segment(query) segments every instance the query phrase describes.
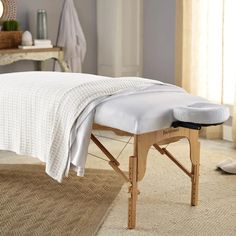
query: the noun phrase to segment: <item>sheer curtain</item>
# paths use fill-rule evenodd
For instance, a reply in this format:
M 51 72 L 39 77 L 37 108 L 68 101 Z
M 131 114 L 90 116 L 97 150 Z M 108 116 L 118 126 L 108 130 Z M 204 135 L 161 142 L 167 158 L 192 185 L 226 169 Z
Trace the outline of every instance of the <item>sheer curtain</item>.
M 236 19 L 236 0 L 177 0 L 177 40 L 176 63 L 176 78 L 177 84 L 183 87 L 190 93 L 204 97 L 211 101 L 216 103 L 229 105 L 233 116 L 233 138 L 236 145 L 236 59 L 236 29 L 235 25 Z M 222 137 L 222 126 L 206 129 L 206 136 L 210 138 L 218 138 Z

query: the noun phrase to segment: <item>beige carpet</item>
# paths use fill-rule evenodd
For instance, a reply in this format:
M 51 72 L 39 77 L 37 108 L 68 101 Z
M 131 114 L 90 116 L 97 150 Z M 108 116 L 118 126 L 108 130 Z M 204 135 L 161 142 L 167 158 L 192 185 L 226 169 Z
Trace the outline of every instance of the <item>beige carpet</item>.
M 150 235 L 161 236 L 219 236 L 236 236 L 236 175 L 226 175 L 215 170 L 216 164 L 224 159 L 229 158 L 236 160 L 236 150 L 232 148 L 232 144 L 228 142 L 202 140 L 200 181 L 199 206 L 195 207 L 190 207 L 190 179 L 183 173 L 167 158 L 159 154 L 153 149 L 149 152 L 147 171 L 145 178 L 139 185 L 139 189 L 141 193 L 139 196 L 137 214 L 137 228 L 134 230 L 126 230 L 127 220 L 127 189 L 125 185 L 113 204 L 113 207 L 97 235 L 102 236 L 107 236 L 111 235 L 122 236 L 130 235 L 139 236 L 146 236 Z M 179 160 L 187 166 L 189 164 L 187 144 L 186 141 L 169 145 L 169 150 L 176 154 Z M 132 147 L 131 145 L 120 158 L 123 168 L 126 168 L 128 164 L 127 157 Z M 111 146 L 110 142 L 105 140 L 108 146 Z M 96 149 L 95 153 L 99 152 Z M 90 162 L 91 167 L 93 162 Z
M 84 236 L 89 235 L 93 235 L 99 228 L 110 205 L 120 190 L 123 183 L 112 171 L 104 170 L 86 169 L 86 178 L 79 178 L 73 172 L 69 178 L 64 180 L 61 185 L 47 176 L 42 165 L 0 165 L 0 235 L 80 235 Z
M 147 171 L 144 180 L 138 185 L 141 192 L 138 199 L 137 220 L 137 228 L 134 230 L 127 230 L 127 186 L 123 185 L 122 189 L 112 204 L 112 208 L 105 220 L 98 233 L 98 236 L 124 236 L 128 235 L 137 236 L 209 236 L 236 236 L 236 175 L 225 175 L 215 170 L 216 164 L 225 159 L 230 158 L 236 160 L 236 151 L 230 142 L 201 140 L 201 161 L 199 206 L 195 207 L 190 206 L 190 179 L 176 167 L 170 160 L 159 154 L 153 149 L 149 151 Z M 109 136 L 117 140 L 112 140 L 105 138 L 98 138 L 117 156 L 124 145 L 128 138 L 124 137 L 120 138 L 108 133 L 101 133 L 101 135 Z M 188 166 L 189 162 L 187 145 L 185 141 L 179 143 L 173 144 L 168 147 L 179 159 L 182 162 Z M 0 152 L 0 163 L 23 163 L 38 162 L 34 159 L 22 156 L 16 156 L 11 153 Z M 110 169 L 109 165 L 105 162 L 90 155 L 87 162 L 87 168 L 93 168 Z M 128 164 L 128 157 L 132 151 L 132 143 L 130 143 L 119 158 L 121 164 L 121 168 L 127 170 Z M 91 142 L 90 149 L 91 154 L 102 156 L 101 152 Z

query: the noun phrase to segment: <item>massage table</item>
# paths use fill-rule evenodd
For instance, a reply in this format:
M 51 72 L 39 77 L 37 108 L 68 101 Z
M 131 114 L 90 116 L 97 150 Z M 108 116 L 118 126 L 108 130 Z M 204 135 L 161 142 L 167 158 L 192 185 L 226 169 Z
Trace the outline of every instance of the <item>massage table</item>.
M 202 126 L 217 125 L 222 123 L 227 120 L 229 116 L 229 110 L 225 107 L 210 103 L 200 97 L 192 96 L 181 89 L 171 85 L 164 85 L 166 89 L 162 91 L 163 85 L 160 83 L 154 87 L 158 87 L 158 91 L 151 86 L 146 89 L 142 89 L 137 92 L 129 92 L 124 96 L 115 95 L 110 99 L 102 99 L 94 106 L 93 113 L 93 129 L 111 130 L 120 135 L 134 135 L 133 155 L 129 157 L 129 165 L 128 176 L 119 167 L 119 163 L 99 140 L 93 134 L 89 133 L 89 137 L 101 150 L 107 157 L 111 166 L 129 185 L 128 216 L 128 228 L 131 229 L 135 228 L 136 222 L 136 204 L 139 193 L 138 184 L 144 177 L 146 169 L 148 151 L 152 145 L 157 151 L 171 159 L 192 181 L 191 194 L 191 205 L 196 206 L 198 202 L 198 195 L 199 173 L 200 156 L 199 131 Z M 95 81 L 102 78 L 92 75 L 63 73 L 55 72 L 48 73 L 38 72 L 32 72 L 30 73 L 24 73 L 0 76 L 0 81 L 3 87 L 8 80 L 13 80 L 2 91 L 0 86 L 0 105 L 5 106 L 4 100 L 7 100 L 6 104 L 10 105 L 16 108 L 14 102 L 19 104 L 24 107 L 16 98 L 14 101 L 6 90 L 14 87 L 13 91 L 19 90 L 19 98 L 27 101 L 26 111 L 31 115 L 32 104 L 36 104 L 43 109 L 44 104 L 38 104 L 37 101 L 42 102 L 39 93 L 41 88 L 43 92 L 53 90 L 53 80 L 58 81 L 54 86 L 60 88 L 50 98 L 54 98 L 63 88 L 67 86 L 66 80 L 73 77 L 72 82 L 76 84 L 76 79 L 92 78 Z M 184 167 L 163 145 L 176 142 L 184 138 L 188 140 L 190 148 L 191 171 Z M 0 128 L 4 134 L 0 134 L 0 148 L 3 150 L 10 150 L 20 153 L 12 143 L 2 141 L 1 136 L 14 140 L 14 137 L 8 135 L 3 126 L 4 115 L 0 114 Z M 26 96 L 24 90 L 29 92 L 34 89 L 36 92 L 32 98 L 27 94 Z M 40 79 L 45 77 L 49 78 L 49 83 L 45 85 Z M 24 154 L 31 154 L 39 158 L 39 154 L 24 151 Z M 76 133 L 74 124 L 70 133 Z M 37 145 L 36 141 L 30 140 L 31 145 Z M 43 125 L 47 125 L 46 119 L 43 117 Z M 65 106 L 66 111 L 69 112 L 71 107 Z M 61 144 L 57 143 L 56 148 L 60 148 Z M 39 84 L 39 89 L 32 81 Z M 21 83 L 25 82 L 26 86 L 22 87 Z M 27 116 L 28 122 L 34 125 Z M 55 105 L 51 101 L 47 101 L 51 105 Z M 14 114 L 14 110 L 10 110 L 9 113 Z M 27 142 L 27 150 L 31 147 Z M 103 85 L 106 86 L 107 77 Z M 72 89 L 68 86 L 67 92 Z M 30 130 L 29 125 L 25 127 Z M 127 81 L 132 83 L 132 79 Z M 6 106 L 3 111 L 7 111 Z M 19 109 L 18 113 L 23 111 Z M 33 99 L 34 103 L 30 104 Z M 7 124 L 11 121 L 7 120 Z
M 191 192 L 191 205 L 196 206 L 198 202 L 199 168 L 200 160 L 199 130 L 204 126 L 217 125 L 228 119 L 229 113 L 228 108 L 207 102 L 203 99 L 192 96 L 190 94 L 177 92 L 168 97 L 165 93 L 134 94 L 127 99 L 127 97 L 122 97 L 99 105 L 96 109 L 94 129 L 112 130 L 119 135 L 134 135 L 133 155 L 129 157 L 129 176 L 127 177 L 119 168 L 119 163 L 99 141 L 92 133 L 91 138 L 92 140 L 110 160 L 109 164 L 124 180 L 130 184 L 129 189 L 130 196 L 128 202 L 128 228 L 131 229 L 135 228 L 136 222 L 136 204 L 139 193 L 138 186 L 138 182 L 143 179 L 146 171 L 147 159 L 148 151 L 152 146 L 160 153 L 167 156 L 172 161 L 190 178 L 192 183 Z M 184 138 L 188 140 L 190 151 L 191 171 L 184 167 L 166 148 L 161 146 L 179 141 Z M 177 122 L 176 118 L 180 119 Z

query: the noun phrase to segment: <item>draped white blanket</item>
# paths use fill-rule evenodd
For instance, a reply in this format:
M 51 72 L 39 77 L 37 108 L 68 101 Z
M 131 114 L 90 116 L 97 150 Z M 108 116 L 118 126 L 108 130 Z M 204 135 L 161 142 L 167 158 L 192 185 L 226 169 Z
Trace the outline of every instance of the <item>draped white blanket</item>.
M 143 88 L 158 82 L 136 78 L 123 78 L 115 79 L 107 77 L 97 76 L 85 74 L 80 74 L 53 72 L 19 72 L 21 73 L 0 74 L 0 150 L 10 150 L 20 154 L 30 155 L 38 158 L 42 161 L 46 163 L 46 173 L 58 181 L 61 182 L 70 165 L 69 155 L 71 129 L 76 120 L 78 125 L 78 117 L 91 102 L 98 101 L 110 95 L 126 90 Z M 82 118 L 79 122 L 83 122 Z

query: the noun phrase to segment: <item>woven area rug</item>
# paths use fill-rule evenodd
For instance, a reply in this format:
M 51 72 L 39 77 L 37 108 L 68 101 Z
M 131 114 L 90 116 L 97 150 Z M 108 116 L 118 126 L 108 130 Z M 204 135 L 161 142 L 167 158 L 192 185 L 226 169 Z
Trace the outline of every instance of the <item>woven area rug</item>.
M 79 178 L 72 172 L 68 178 L 65 178 L 62 184 L 58 183 L 45 174 L 43 165 L 0 165 L 0 235 L 80 235 L 84 236 L 89 235 L 94 235 L 99 228 L 111 204 L 123 185 L 123 180 L 112 171 L 108 170 L 103 170 L 87 169 L 85 178 Z

